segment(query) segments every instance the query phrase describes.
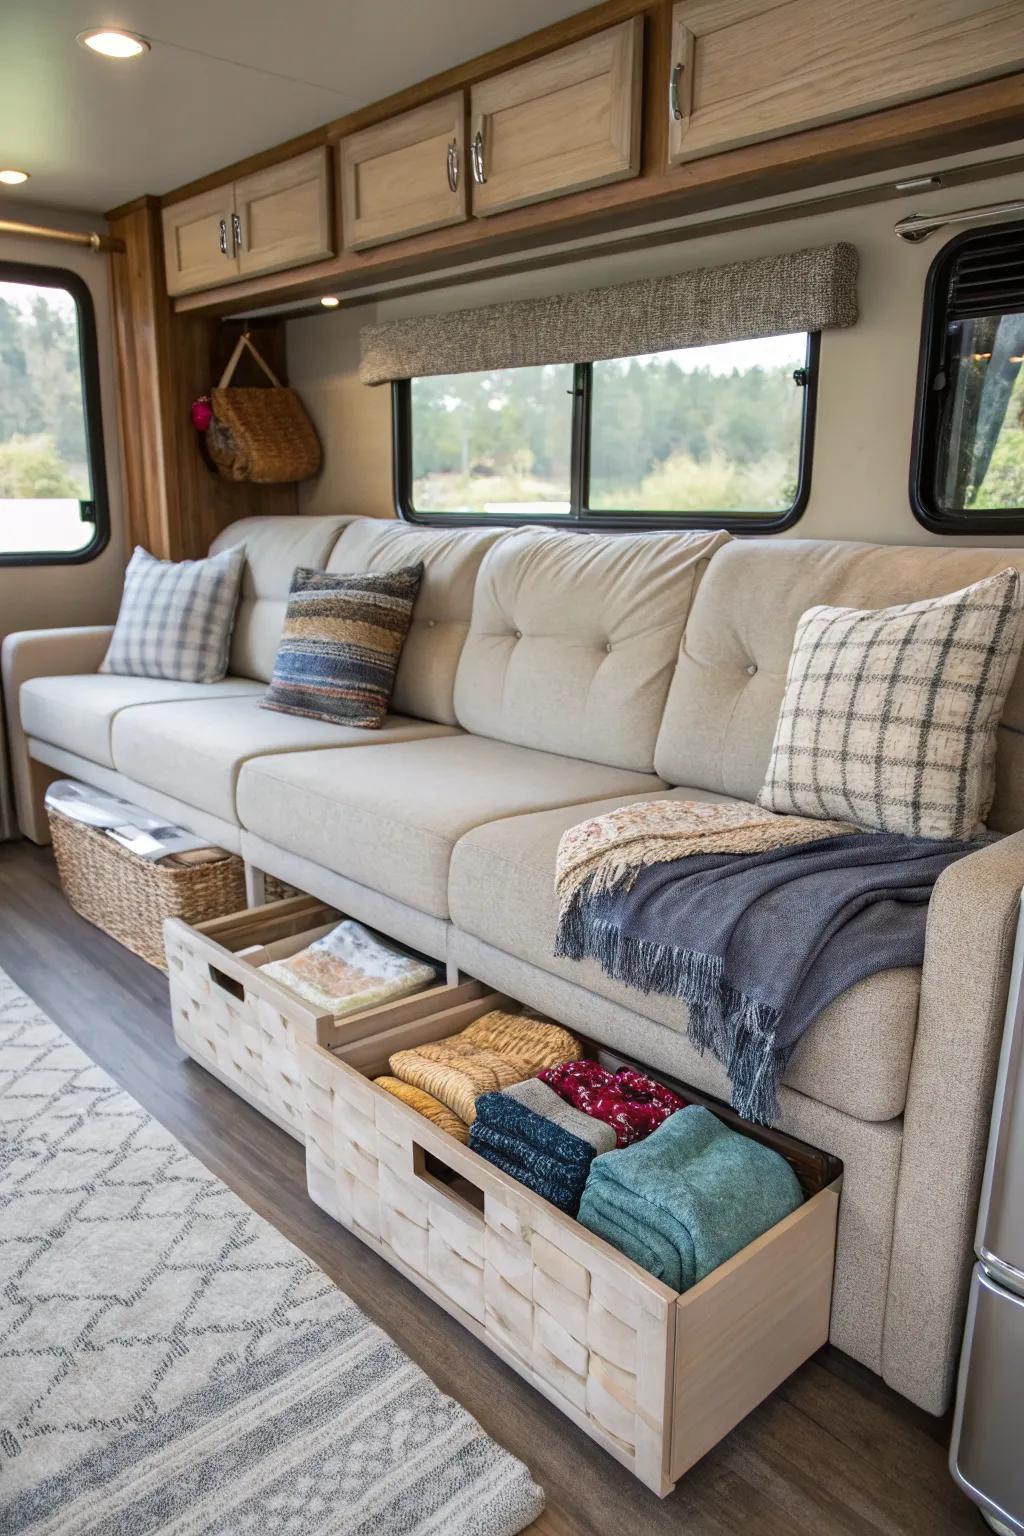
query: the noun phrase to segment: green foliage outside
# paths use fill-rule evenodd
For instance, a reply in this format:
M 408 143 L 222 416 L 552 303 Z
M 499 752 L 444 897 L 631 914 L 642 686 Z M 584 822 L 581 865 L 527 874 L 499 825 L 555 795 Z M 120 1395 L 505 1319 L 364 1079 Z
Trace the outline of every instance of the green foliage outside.
M 68 497 L 86 500 L 90 496 L 76 310 L 71 296 L 54 290 L 34 290 L 23 284 L 0 284 L 0 496 L 21 498 Z
M 979 487 L 969 486 L 966 504 L 970 507 L 980 509 L 1024 508 L 1024 369 L 1017 373 L 1012 391 L 987 470 Z
M 684 369 L 670 356 L 596 363 L 593 372 L 590 505 L 597 510 L 781 512 L 793 503 L 798 472 L 803 393 L 793 381 L 793 369 L 803 361 L 801 337 L 790 363 L 717 372 L 707 367 Z M 413 381 L 413 500 L 419 510 L 463 510 L 531 503 L 533 511 L 567 509 L 570 493 L 572 368 L 543 367 Z

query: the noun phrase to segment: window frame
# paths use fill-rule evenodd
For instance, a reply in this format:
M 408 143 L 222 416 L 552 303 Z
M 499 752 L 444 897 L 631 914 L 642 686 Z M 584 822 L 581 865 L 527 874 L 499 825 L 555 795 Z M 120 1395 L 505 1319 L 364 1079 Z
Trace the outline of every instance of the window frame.
M 499 526 L 527 526 L 594 531 L 651 531 L 681 529 L 724 529 L 733 533 L 763 534 L 782 531 L 796 524 L 807 508 L 811 488 L 820 352 L 820 331 L 808 332 L 803 384 L 804 398 L 800 437 L 797 488 L 793 504 L 779 515 L 712 512 L 702 513 L 664 513 L 622 510 L 594 511 L 589 506 L 592 363 L 574 364 L 569 514 L 546 517 L 505 515 L 497 516 L 477 512 L 437 513 L 416 511 L 412 498 L 412 396 L 410 379 L 392 381 L 392 464 L 395 511 L 399 519 L 426 526 L 456 527 Z
M 941 511 L 934 502 L 934 476 L 936 461 L 936 437 L 941 424 L 941 411 L 930 407 L 935 394 L 929 385 L 944 349 L 949 273 L 960 252 L 971 243 L 1001 232 L 1019 233 L 1024 242 L 1024 221 L 1010 221 L 1003 224 L 968 230 L 947 241 L 932 260 L 925 281 L 909 474 L 909 498 L 914 518 L 931 532 L 941 535 L 1018 535 L 1024 532 L 1024 508 L 985 509 L 975 514 L 966 509 L 953 512 Z
M 70 294 L 76 305 L 84 424 L 92 494 L 90 501 L 79 500 L 83 522 L 92 524 L 94 534 L 87 545 L 76 551 L 38 551 L 0 552 L 0 567 L 85 564 L 98 557 L 108 545 L 110 538 L 110 511 L 104 445 L 97 327 L 92 293 L 84 279 L 72 270 L 33 263 L 0 260 L 0 282 L 20 282 L 30 286 L 62 289 Z

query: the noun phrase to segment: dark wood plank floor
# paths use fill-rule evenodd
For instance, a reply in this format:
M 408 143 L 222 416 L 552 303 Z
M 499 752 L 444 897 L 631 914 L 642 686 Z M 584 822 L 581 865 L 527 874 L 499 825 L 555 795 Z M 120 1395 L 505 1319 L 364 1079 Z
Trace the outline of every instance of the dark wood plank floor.
M 0 846 L 0 966 L 80 1045 L 214 1172 L 315 1261 L 429 1373 L 439 1387 L 461 1401 L 496 1439 L 525 1460 L 546 1491 L 549 1509 L 533 1529 L 536 1536 L 647 1536 L 685 1532 L 687 1536 L 822 1536 L 981 1535 L 981 1521 L 945 1469 L 948 1428 L 891 1393 L 877 1378 L 833 1350 L 822 1351 L 686 1476 L 672 1496 L 660 1502 L 382 1260 L 327 1217 L 306 1198 L 302 1149 L 181 1055 L 172 1038 L 164 977 L 71 913 L 60 893 L 49 853 L 24 843 Z

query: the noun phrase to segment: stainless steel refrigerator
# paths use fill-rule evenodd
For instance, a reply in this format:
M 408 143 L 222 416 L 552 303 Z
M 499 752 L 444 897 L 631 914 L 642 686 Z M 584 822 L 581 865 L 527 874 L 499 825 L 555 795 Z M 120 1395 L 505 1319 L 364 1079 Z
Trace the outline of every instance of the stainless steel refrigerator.
M 973 1270 L 958 1386 L 950 1459 L 952 1475 L 996 1531 L 1024 1536 L 1024 995 L 1024 917 L 1018 929 L 976 1238 L 977 1262 Z

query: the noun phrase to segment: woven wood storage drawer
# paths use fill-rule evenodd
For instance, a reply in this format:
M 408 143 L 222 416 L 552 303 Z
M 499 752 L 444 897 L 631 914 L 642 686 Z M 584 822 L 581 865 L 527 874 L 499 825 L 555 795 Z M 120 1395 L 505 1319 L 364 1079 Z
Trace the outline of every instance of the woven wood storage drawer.
M 175 1040 L 189 1055 L 269 1119 L 300 1141 L 304 1140 L 303 1100 L 295 1044 L 301 1040 L 336 1046 L 438 1011 L 451 1001 L 478 996 L 483 989 L 475 982 L 456 989 L 443 985 L 336 1020 L 257 968 L 271 960 L 286 958 L 332 930 L 345 914 L 309 896 L 297 896 L 193 926 L 179 920 L 168 921 L 164 929 Z
M 388 1054 L 457 1032 L 489 1009 L 516 1005 L 492 993 L 394 1031 L 332 1050 L 308 1043 L 300 1049 L 306 1116 L 307 1179 L 310 1197 L 433 1298 L 658 1495 L 666 1495 L 684 1472 L 828 1339 L 840 1166 L 817 1155 L 817 1167 L 828 1169 L 800 1209 L 681 1296 L 606 1243 L 370 1081 L 387 1071 Z M 799 1144 L 749 1128 L 762 1139 Z M 796 1157 L 790 1157 L 803 1183 L 808 1180 Z M 744 1122 L 723 1110 L 730 1123 L 744 1130 Z
M 53 850 L 63 891 L 70 905 L 80 915 L 152 965 L 166 971 L 163 926 L 166 919 L 175 918 L 198 925 L 246 906 L 244 863 L 238 856 L 229 854 L 215 862 L 185 866 L 150 862 L 135 854 L 98 830 L 47 807 Z M 273 881 L 271 889 L 279 895 L 289 889 Z

